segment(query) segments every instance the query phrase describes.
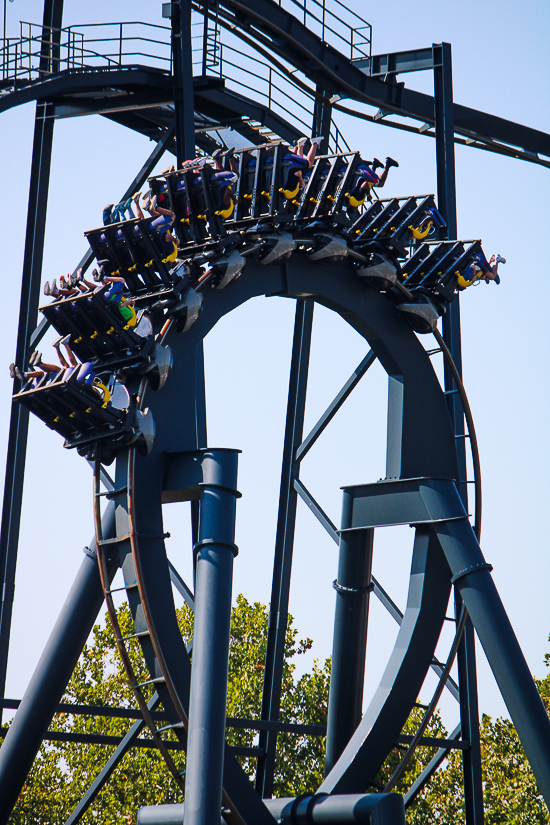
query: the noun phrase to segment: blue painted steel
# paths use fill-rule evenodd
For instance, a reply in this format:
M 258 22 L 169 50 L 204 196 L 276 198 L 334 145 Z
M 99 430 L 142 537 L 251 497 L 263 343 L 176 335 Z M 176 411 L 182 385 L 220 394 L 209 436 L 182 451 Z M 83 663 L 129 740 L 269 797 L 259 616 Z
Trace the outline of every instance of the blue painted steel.
M 16 351 L 16 364 L 23 364 L 27 356 L 31 333 L 35 326 L 38 311 L 50 170 L 54 122 L 49 116 L 49 104 L 37 104 L 36 109 L 26 234 L 23 266 L 22 287 Z M 1 592 L 0 619 L 0 697 L 4 697 L 6 677 L 14 591 L 26 455 L 29 414 L 20 404 L 12 401 L 2 511 L 2 522 L 0 538 L 0 580 Z M 47 2 L 45 6 L 44 19 L 50 20 L 54 7 L 62 9 L 62 3 Z M 0 707 L 0 722 L 2 717 L 2 711 Z
M 298 300 L 296 309 L 283 455 L 271 598 L 265 666 L 261 719 L 269 721 L 278 721 L 287 624 L 297 499 L 294 481 L 299 476 L 299 462 L 295 459 L 296 451 L 302 440 L 314 305 L 312 301 Z M 258 745 L 264 749 L 264 756 L 258 759 L 256 787 L 263 798 L 272 797 L 277 731 L 261 731 Z
M 362 712 L 369 603 L 371 579 L 374 530 L 345 531 L 340 534 L 338 571 L 329 702 L 328 710 L 325 773 L 330 773 L 360 722 Z M 344 492 L 342 520 L 342 527 L 348 527 L 351 516 L 352 498 Z
M 450 576 L 446 561 L 428 526 L 420 526 L 416 531 L 407 606 L 395 646 L 379 686 L 358 727 L 338 760 L 320 786 L 319 791 L 332 794 L 353 793 L 360 787 L 373 785 L 381 765 L 393 747 L 414 705 L 431 663 L 443 623 L 450 591 Z
M 221 810 L 225 734 L 233 559 L 238 549 L 234 546 L 237 469 L 238 451 L 223 451 L 210 450 L 209 454 L 210 462 L 218 465 L 214 476 L 222 476 L 221 483 L 204 483 L 201 488 L 200 500 L 199 539 L 195 547 L 196 563 L 195 612 L 187 751 L 187 767 L 185 789 L 186 808 L 185 825 L 208 825 L 217 821 Z
M 438 206 L 447 224 L 446 229 L 439 230 L 448 239 L 457 239 L 457 233 L 454 134 L 454 116 L 451 45 L 447 42 L 433 47 L 435 124 Z M 464 781 L 466 825 L 483 825 L 483 793 L 477 695 L 477 678 L 475 662 L 475 636 L 471 621 L 467 618 L 464 634 L 457 658 L 461 721 L 471 746 L 462 754 Z M 468 509 L 468 494 L 464 415 L 461 400 L 458 393 L 452 393 L 455 384 L 451 370 L 445 358 L 444 365 L 444 384 L 447 394 L 447 402 L 456 439 L 457 458 L 459 466 L 459 482 L 458 487 L 464 506 Z M 458 294 L 454 301 L 448 305 L 442 320 L 443 338 L 449 349 L 460 377 L 462 378 L 460 304 Z M 460 611 L 460 598 L 457 597 L 456 612 Z
M 353 528 L 372 527 L 374 523 L 400 524 L 406 521 L 421 523 L 417 528 L 417 535 L 428 535 L 442 550 L 453 577 L 452 582 L 458 590 L 474 626 L 546 802 L 550 804 L 550 722 L 490 574 L 491 566 L 484 558 L 454 481 L 439 479 L 405 479 L 397 481 L 349 488 L 355 500 L 350 522 Z M 371 718 L 368 709 L 362 722 L 336 766 L 320 788 L 327 791 L 346 791 L 362 772 L 363 777 L 369 774 L 364 771 L 370 757 L 365 751 L 363 730 L 369 734 L 373 719 L 380 721 L 380 713 Z M 472 815 L 479 815 L 479 807 L 473 809 Z M 374 494 L 372 501 L 365 503 Z
M 312 447 L 347 399 L 355 387 L 376 359 L 371 349 L 352 374 L 348 380 L 315 425 L 299 447 L 296 452 L 296 461 L 301 461 Z

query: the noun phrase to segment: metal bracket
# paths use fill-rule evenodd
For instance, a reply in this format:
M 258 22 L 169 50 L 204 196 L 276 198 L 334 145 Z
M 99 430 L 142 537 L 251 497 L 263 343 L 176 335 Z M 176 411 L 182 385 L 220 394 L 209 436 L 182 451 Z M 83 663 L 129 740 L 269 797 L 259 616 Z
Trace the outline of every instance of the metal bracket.
M 374 583 L 372 582 L 367 585 L 363 587 L 358 588 L 348 587 L 342 585 L 335 579 L 332 583 L 332 587 L 338 592 L 346 593 L 351 594 L 360 594 L 369 593 L 374 590 Z
M 452 585 L 461 579 L 470 574 L 478 572 L 486 571 L 490 572 L 493 570 L 493 566 L 489 563 L 485 562 L 474 566 L 464 569 L 451 578 Z
M 203 539 L 203 540 L 194 544 L 193 549 L 193 553 L 196 554 L 205 546 L 213 545 L 222 547 L 226 547 L 232 551 L 234 556 L 238 555 L 238 548 L 236 544 L 216 540 L 214 539 Z

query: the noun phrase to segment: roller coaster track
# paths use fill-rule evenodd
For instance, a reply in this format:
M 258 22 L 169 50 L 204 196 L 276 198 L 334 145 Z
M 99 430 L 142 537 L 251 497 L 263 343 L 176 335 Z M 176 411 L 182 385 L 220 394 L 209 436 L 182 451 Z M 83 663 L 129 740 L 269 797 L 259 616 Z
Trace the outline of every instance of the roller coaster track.
M 479 625 L 479 605 L 470 598 L 469 577 L 484 578 L 491 598 L 490 567 L 483 559 L 475 535 L 479 537 L 481 518 L 479 463 L 472 415 L 459 377 L 458 384 L 467 415 L 476 477 L 476 511 L 473 531 L 452 483 L 437 479 L 458 479 L 454 439 L 443 393 L 431 365 L 429 353 L 421 346 L 398 306 L 401 300 L 415 301 L 415 296 L 401 280 L 369 283 L 369 266 L 362 277 L 363 254 L 358 257 L 347 239 L 347 263 L 342 265 L 342 232 L 350 239 L 349 220 L 339 216 L 337 194 L 333 213 L 323 219 L 333 226 L 327 242 L 327 226 L 318 234 L 307 235 L 308 218 L 272 213 L 264 236 L 242 219 L 227 233 L 217 234 L 215 220 L 201 244 L 189 241 L 179 254 L 191 264 L 210 250 L 209 268 L 195 275 L 195 288 L 205 290 L 201 314 L 182 324 L 178 316 L 190 310 L 168 300 L 159 316 L 158 299 L 171 291 L 161 279 L 156 287 L 149 280 L 130 294 L 153 314 L 157 346 L 170 347 L 175 360 L 166 384 L 151 392 L 148 378 L 129 375 L 128 390 L 137 397 L 142 414 L 148 407 L 158 426 L 149 456 L 135 446 L 117 446 L 114 489 L 106 493 L 116 509 L 115 535 L 104 540 L 101 523 L 101 460 L 96 458 L 94 496 L 97 553 L 103 588 L 119 651 L 143 717 L 178 786 L 183 780 L 163 736 L 169 730 L 185 745 L 189 720 L 191 663 L 177 625 L 162 524 L 162 500 L 191 500 L 202 487 L 211 483 L 203 466 L 210 451 L 196 450 L 194 428 L 175 426 L 172 410 L 179 409 L 182 422 L 194 420 L 193 361 L 195 348 L 220 317 L 256 295 L 274 295 L 314 300 L 337 312 L 371 344 L 372 350 L 389 375 L 402 382 L 400 444 L 390 474 L 416 486 L 423 502 L 438 491 L 425 516 L 405 514 L 404 521 L 417 522 L 409 597 L 395 646 L 380 686 L 357 731 L 319 789 L 323 793 L 356 793 L 372 783 L 399 738 L 435 655 L 453 581 L 463 587 L 462 594 L 498 679 L 499 670 L 489 632 Z M 272 822 L 272 818 L 226 745 L 223 799 L 231 823 Z M 123 569 L 125 593 L 134 619 L 134 632 L 124 638 L 118 625 L 108 569 L 116 561 Z M 170 723 L 157 729 L 142 689 L 149 684 L 157 690 Z M 391 217 L 402 213 L 402 202 L 376 204 L 356 220 L 364 233 L 388 207 Z M 126 643 L 138 639 L 150 677 L 139 685 L 131 664 Z M 225 249 L 233 234 L 238 243 L 234 250 L 242 259 L 238 272 L 232 271 Z M 272 252 L 282 240 L 288 245 L 290 236 L 294 241 L 278 259 Z M 330 247 L 329 266 L 318 266 L 319 254 Z M 452 359 L 436 329 L 435 336 L 452 368 Z M 192 478 L 177 466 L 194 463 Z M 451 664 L 439 670 L 443 687 Z M 177 282 L 181 263 L 177 263 L 170 277 Z M 388 480 L 382 491 L 402 482 Z M 521 711 L 514 720 L 521 732 Z M 216 275 L 216 258 L 224 261 Z M 420 254 L 416 248 L 411 251 L 411 260 Z M 162 275 L 161 262 L 154 264 Z M 175 475 L 179 483 L 166 480 Z
M 357 60 L 352 60 L 305 26 L 294 14 L 271 0 L 226 0 L 220 3 L 215 22 L 261 54 L 267 62 L 289 76 L 297 87 L 312 99 L 323 100 L 338 110 L 391 127 L 431 136 L 435 122 L 434 97 L 406 88 L 404 83 L 380 79 L 368 73 Z M 166 112 L 162 109 L 171 102 L 172 81 L 166 71 L 148 66 L 130 64 L 124 67 L 59 72 L 50 77 L 35 80 L 0 97 L 0 112 L 31 100 L 53 101 L 59 116 L 98 112 L 155 137 L 155 128 L 150 125 L 158 118 L 158 128 L 166 128 Z M 454 103 L 454 126 L 456 142 L 550 167 L 550 136 L 537 130 Z M 222 105 L 223 120 L 247 118 L 263 124 L 285 139 L 292 139 L 297 133 L 289 129 L 283 117 L 277 116 L 270 105 L 263 106 L 251 100 L 249 94 L 239 94 L 224 87 L 223 80 L 213 72 L 196 78 L 197 112 L 203 111 L 210 116 Z M 346 99 L 375 106 L 385 115 L 380 117 L 350 109 L 339 102 Z M 131 101 L 113 99 L 109 93 L 101 100 L 101 92 L 114 88 L 131 95 Z M 388 119 L 390 112 L 419 122 L 421 126 L 417 127 Z M 99 102 L 86 103 L 77 95 L 94 90 L 99 93 Z M 204 8 L 197 3 L 196 10 L 202 14 Z M 140 111 L 147 110 L 146 119 L 140 117 Z M 295 74 L 296 70 L 304 77 L 305 83 Z M 237 76 L 229 70 L 228 79 Z
M 144 221 L 87 232 L 96 257 L 108 253 L 107 273 L 124 275 L 128 295 L 151 321 L 155 345 L 174 354 L 168 381 L 156 383 L 132 364 L 121 367 L 136 412 L 150 414 L 156 423 L 156 436 L 146 445 L 117 432 L 105 452 L 93 434 L 66 440 L 95 462 L 93 496 L 96 552 L 102 587 L 117 646 L 142 716 L 179 789 L 185 785 L 168 739 L 173 736 L 186 747 L 191 693 L 191 660 L 177 624 L 162 518 L 162 502 L 200 500 L 205 490 L 217 485 L 236 495 L 235 480 L 211 479 L 208 463 L 214 450 L 198 449 L 195 428 L 195 352 L 213 326 L 226 314 L 254 297 L 273 295 L 319 303 L 337 313 L 363 337 L 398 390 L 392 397 L 392 416 L 399 422 L 389 452 L 387 478 L 379 484 L 345 489 L 357 506 L 356 520 L 342 530 L 372 529 L 387 524 L 409 523 L 415 530 L 408 598 L 395 645 L 379 686 L 358 727 L 317 791 L 323 794 L 355 794 L 373 786 L 388 755 L 400 744 L 401 734 L 434 659 L 453 583 L 458 590 L 483 646 L 545 798 L 550 802 L 550 727 L 481 552 L 481 484 L 479 456 L 473 418 L 459 374 L 435 323 L 457 290 L 456 275 L 482 251 L 479 242 L 415 243 L 405 232 L 421 226 L 434 201 L 428 196 L 381 200 L 354 217 L 343 209 L 349 177 L 332 190 L 340 155 L 319 158 L 295 210 L 283 202 L 274 171 L 268 198 L 255 172 L 253 189 L 245 209 L 241 192 L 235 213 L 225 221 L 216 216 L 208 174 L 201 172 L 205 195 L 205 215 L 183 212 L 172 199 L 182 245 L 174 266 L 152 248 Z M 346 97 L 432 124 L 433 98 L 372 78 L 305 28 L 293 15 L 268 0 L 222 0 L 222 24 L 290 64 L 325 91 L 312 97 Z M 170 101 L 170 80 L 160 72 L 135 68 L 50 78 L 2 98 L 0 109 L 32 99 L 61 102 L 67 91 L 93 90 L 114 84 L 137 94 L 136 106 L 156 110 L 156 136 L 166 127 L 164 105 Z M 475 511 L 473 528 L 455 489 L 459 481 L 455 440 L 444 393 L 426 351 L 413 331 L 417 308 L 438 305 L 438 313 L 426 315 L 417 331 L 433 332 L 454 377 L 467 420 L 474 469 Z M 484 144 L 487 149 L 547 164 L 529 152 L 550 156 L 550 137 L 495 117 L 490 137 L 479 132 L 477 112 L 455 105 L 455 133 Z M 231 825 L 273 824 L 273 818 L 226 744 L 224 755 L 223 790 L 224 816 Z M 296 130 L 273 113 L 224 88 L 215 78 L 201 78 L 196 85 L 198 108 L 208 119 L 218 105 L 226 106 L 219 123 L 246 116 L 266 124 L 284 140 L 296 137 Z M 117 620 L 111 584 L 113 564 L 123 569 L 124 590 L 135 624 L 130 636 L 123 636 Z M 131 662 L 128 642 L 137 640 L 150 677 L 139 684 Z M 464 626 L 465 612 L 456 621 L 456 633 L 447 665 L 436 663 L 442 691 Z M 147 688 L 155 689 L 170 721 L 158 728 L 146 698 Z M 105 495 L 115 504 L 114 534 L 105 537 L 100 502 Z M 116 459 L 114 488 L 101 492 L 102 463 Z M 176 198 L 175 176 L 151 179 L 152 188 Z M 140 232 L 148 254 L 134 248 L 129 226 Z M 102 114 L 125 119 L 115 104 L 97 107 Z M 337 532 L 324 513 L 311 508 L 334 538 Z M 43 310 L 47 318 L 73 298 L 53 303 Z M 280 158 L 285 146 L 271 138 L 269 150 Z M 378 271 L 371 255 L 386 256 Z M 112 358 L 104 373 L 118 374 Z M 95 358 L 96 372 L 102 376 L 102 357 Z M 30 399 L 24 391 L 15 396 L 24 404 Z M 257 171 L 265 147 L 257 148 Z M 127 124 L 142 129 L 129 113 Z M 356 160 L 347 160 L 349 176 Z
M 456 477 L 453 436 L 449 426 L 444 398 L 424 349 L 384 295 L 366 287 L 349 268 L 337 266 L 321 269 L 299 252 L 282 266 L 260 267 L 251 260 L 239 280 L 223 291 L 211 290 L 200 318 L 186 335 L 177 334 L 173 325 L 164 333 L 175 354 L 174 373 L 161 391 L 148 396 L 148 402 L 161 422 L 181 394 L 178 375 L 198 340 L 215 324 L 221 315 L 253 296 L 262 294 L 305 295 L 335 310 L 369 340 L 384 367 L 393 372 L 398 368 L 405 381 L 404 441 L 402 459 L 402 477 Z M 174 613 L 165 609 L 172 600 L 162 530 L 163 450 L 172 442 L 159 435 L 151 455 L 144 459 L 133 447 L 118 454 L 114 498 L 120 512 L 117 522 L 117 537 L 102 548 L 100 534 L 98 544 L 99 558 L 107 546 L 118 549 L 137 634 L 152 680 L 172 721 L 170 727 L 184 742 L 189 696 L 189 659 L 179 633 Z M 388 670 L 394 670 L 390 685 L 385 677 L 371 707 L 366 711 L 362 725 L 371 732 L 362 740 L 345 772 L 336 767 L 321 786 L 321 791 L 357 791 L 358 774 L 363 788 L 367 777 L 374 777 L 400 733 L 430 665 L 443 623 L 450 587 L 449 561 L 422 527 L 417 527 L 413 566 L 417 579 L 411 581 L 409 602 Z M 251 811 L 247 804 L 263 807 L 231 757 L 226 756 L 225 799 L 236 822 L 247 821 Z M 477 561 L 477 575 L 490 577 L 485 564 Z M 265 810 L 255 810 L 252 816 L 267 821 Z M 417 402 L 419 394 L 424 401 L 419 409 Z
M 139 499 L 150 495 L 153 474 L 160 469 L 156 451 L 144 461 L 133 447 L 118 456 L 115 489 L 109 496 L 121 512 L 117 520 L 117 537 L 102 544 L 99 510 L 99 462 L 96 467 L 95 503 L 99 568 L 106 566 L 105 550 L 117 548 L 124 573 L 128 600 L 134 616 L 135 627 L 133 636 L 139 639 L 151 678 L 172 721 L 168 728 L 184 740 L 188 717 L 190 665 L 172 613 L 168 614 L 164 606 L 172 600 L 162 535 L 161 495 L 154 513 L 138 504 Z M 377 741 L 376 758 L 382 761 L 392 747 L 416 698 L 421 682 L 432 662 L 436 643 L 444 621 L 450 586 L 450 577 L 443 558 L 428 557 L 424 547 L 416 549 L 416 567 L 422 569 L 425 580 L 419 605 L 411 598 L 396 649 L 403 648 L 404 636 L 408 637 L 407 652 L 416 659 L 418 674 L 413 680 L 406 662 L 402 662 L 392 689 L 386 699 L 385 713 L 379 724 L 386 728 L 381 741 Z M 231 810 L 235 822 L 258 821 L 268 821 L 268 815 L 257 796 L 245 785 L 233 758 L 226 753 L 224 802 Z M 245 293 L 238 296 L 239 304 L 251 292 L 268 294 L 280 281 L 282 273 L 266 278 L 267 268 L 260 272 L 249 264 L 250 271 L 238 281 L 245 286 Z M 439 400 L 425 425 L 427 429 L 434 425 L 442 451 L 440 455 L 453 465 L 452 438 L 436 426 L 437 414 L 444 411 L 443 397 L 439 393 Z M 106 598 L 117 639 L 131 681 L 135 681 L 112 606 L 108 578 L 104 576 Z M 417 360 L 426 363 L 422 371 L 430 389 L 430 408 L 437 395 L 430 373 L 429 359 L 406 333 Z M 186 337 L 167 330 L 165 340 L 176 350 L 184 344 L 191 345 Z M 286 278 L 296 279 L 305 264 L 302 259 L 294 266 L 286 265 Z M 337 269 L 329 274 L 332 297 L 338 293 L 333 288 L 347 272 Z M 171 407 L 167 384 L 155 399 L 150 395 L 148 403 L 162 400 L 164 406 Z M 319 278 L 320 273 L 306 264 L 307 273 L 303 283 Z M 207 323 L 211 325 L 221 308 L 216 308 Z M 145 401 L 143 381 L 139 392 L 142 405 Z M 136 689 L 140 708 L 147 704 Z M 374 778 L 378 768 L 371 767 L 368 775 Z M 159 733 L 151 720 L 153 735 L 158 738 Z M 408 617 L 417 612 L 419 616 L 413 621 Z M 176 378 L 172 375 L 170 383 L 175 387 Z M 171 757 L 164 754 L 171 766 Z M 260 810 L 251 810 L 255 804 Z M 163 483 L 157 478 L 155 484 Z

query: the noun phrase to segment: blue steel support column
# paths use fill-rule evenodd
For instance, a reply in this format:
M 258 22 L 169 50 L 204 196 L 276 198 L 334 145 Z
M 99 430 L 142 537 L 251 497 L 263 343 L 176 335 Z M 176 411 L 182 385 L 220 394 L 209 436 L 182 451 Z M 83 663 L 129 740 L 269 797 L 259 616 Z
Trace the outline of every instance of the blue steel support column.
M 176 130 L 177 158 L 177 165 L 179 168 L 184 160 L 194 158 L 195 154 L 195 137 L 194 102 L 191 25 L 191 0 L 173 0 L 171 5 L 172 45 L 173 75 L 174 81 L 174 99 Z
M 36 325 L 38 309 L 53 136 L 54 119 L 48 116 L 48 103 L 38 103 L 36 110 L 22 281 L 20 309 L 16 351 L 16 363 L 22 366 L 26 357 L 31 335 Z M 0 538 L 0 583 L 2 587 L 0 613 L 0 698 L 4 698 L 16 569 L 28 429 L 29 412 L 20 405 L 12 402 L 5 479 Z M 54 63 L 59 54 L 59 31 L 62 24 L 63 0 L 44 0 L 43 25 L 51 31 L 42 43 L 40 67 L 46 71 L 51 70 L 50 56 Z M 2 710 L 0 706 L 0 723 L 2 719 Z
M 365 664 L 374 529 L 340 533 L 338 575 L 335 585 L 337 593 L 336 602 L 328 715 L 325 766 L 326 776 L 339 758 L 361 720 Z M 351 526 L 353 498 L 344 490 L 342 521 L 342 531 Z
M 433 46 L 434 58 L 434 90 L 436 137 L 437 188 L 438 207 L 447 224 L 446 229 L 441 230 L 442 237 L 452 240 L 457 238 L 456 192 L 455 173 L 453 97 L 451 45 L 447 43 Z M 458 371 L 462 377 L 461 339 L 459 295 L 448 306 L 442 320 L 443 337 L 452 355 Z M 446 397 L 455 434 L 464 435 L 464 417 L 459 395 L 455 393 Z M 464 439 L 459 437 L 457 451 L 460 476 L 459 490 L 463 501 L 467 503 L 466 466 Z M 452 391 L 455 387 L 452 374 L 446 363 L 444 369 L 445 391 Z
M 91 544 L 91 552 L 85 556 L 70 592 L 0 750 L 0 825 L 5 825 L 15 804 L 50 723 L 56 711 L 72 673 L 103 603 L 103 594 L 94 549 L 95 541 Z M 105 539 L 114 537 L 114 504 L 110 503 L 103 518 Z M 112 579 L 115 574 L 117 567 L 114 563 L 110 571 Z
M 233 560 L 238 550 L 234 543 L 238 452 L 234 450 L 213 450 L 208 453 L 209 459 L 200 498 L 199 541 L 195 548 L 196 560 L 195 612 L 189 714 L 185 795 L 186 802 L 185 825 L 211 825 L 220 821 L 221 811 L 226 712 Z
M 468 617 L 457 658 L 462 736 L 469 739 L 470 747 L 462 752 L 463 760 L 466 825 L 482 825 L 484 820 L 480 746 L 475 645 L 475 636 L 472 622 Z M 452 68 L 451 44 L 433 45 L 434 71 L 434 88 L 438 206 L 447 223 L 446 239 L 457 239 L 457 231 Z M 459 477 L 457 486 L 466 509 L 468 497 L 466 480 L 467 476 L 465 441 L 464 415 L 458 393 L 451 391 L 456 389 L 450 368 L 444 363 L 444 380 L 445 390 L 452 393 L 446 396 L 456 441 Z M 458 294 L 455 299 L 447 308 L 442 321 L 442 333 L 460 375 L 462 376 L 460 309 Z M 460 598 L 457 594 L 455 608 L 458 616 L 460 611 Z
M 292 354 L 282 468 L 273 575 L 267 643 L 262 704 L 262 720 L 278 721 L 286 635 L 296 513 L 297 494 L 293 484 L 299 473 L 299 463 L 296 459 L 296 452 L 302 440 L 314 303 L 308 300 L 297 300 Z M 259 757 L 255 787 L 264 799 L 272 796 L 277 733 L 261 731 L 258 745 L 264 749 L 264 757 Z
M 22 367 L 26 360 L 30 337 L 35 327 L 38 310 L 51 156 L 54 124 L 54 119 L 48 116 L 48 104 L 38 103 L 36 113 L 23 270 L 21 298 L 15 362 Z M 0 697 L 4 697 L 16 569 L 26 454 L 29 416 L 28 410 L 18 403 L 12 402 L 5 479 L 0 542 L 0 572 L 2 588 L 2 599 L 0 611 Z M 2 717 L 2 711 L 0 707 L 0 722 Z

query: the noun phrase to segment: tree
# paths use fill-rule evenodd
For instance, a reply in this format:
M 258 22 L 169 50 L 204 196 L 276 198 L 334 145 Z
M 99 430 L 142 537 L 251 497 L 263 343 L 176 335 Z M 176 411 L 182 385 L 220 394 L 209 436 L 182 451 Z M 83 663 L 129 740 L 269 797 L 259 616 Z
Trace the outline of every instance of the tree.
M 481 727 L 485 816 L 485 825 L 542 825 L 550 822 L 547 810 L 514 727 L 509 720 L 482 715 Z M 113 749 L 105 746 L 50 742 L 42 747 L 10 821 L 11 825 L 62 825 L 107 759 Z M 136 811 L 143 805 L 177 802 L 182 799 L 161 757 L 152 749 L 134 749 L 125 758 L 82 822 L 109 825 L 135 822 Z M 268 608 L 239 596 L 232 612 L 227 713 L 229 717 L 260 719 L 268 618 Z M 111 627 L 95 626 L 91 644 L 85 648 L 62 700 L 68 703 L 135 707 L 134 698 L 119 660 Z M 296 679 L 294 658 L 312 649 L 312 639 L 301 640 L 290 616 L 286 640 L 280 720 L 284 722 L 326 725 L 331 660 L 314 664 L 312 671 Z M 275 776 L 275 796 L 290 796 L 315 792 L 323 778 L 325 739 L 319 736 L 279 734 Z M 453 825 L 464 820 L 461 753 L 456 749 L 407 811 L 409 825 Z M 59 714 L 51 725 L 52 730 L 123 736 L 133 723 L 123 719 Z M 434 755 L 435 748 L 419 747 L 395 791 L 405 792 Z M 375 780 L 377 787 L 382 789 L 400 761 L 404 748 L 393 749 Z M 227 734 L 228 744 L 250 747 L 258 741 L 256 731 L 229 727 Z M 194 616 L 185 606 L 176 612 L 183 638 L 190 641 Z M 148 678 L 137 643 L 131 642 L 130 655 L 140 682 Z M 448 734 L 438 714 L 434 715 L 425 735 L 446 738 Z M 130 635 L 134 629 L 128 606 L 122 606 L 118 615 L 123 635 Z M 413 735 L 423 717 L 422 707 L 415 707 L 403 730 Z M 536 683 L 546 706 L 550 710 L 550 675 Z M 251 777 L 256 766 L 253 758 L 240 758 L 244 769 Z M 174 752 L 176 762 L 184 769 L 184 752 Z M 550 654 L 546 655 L 546 664 L 550 667 Z
M 10 820 L 11 825 L 62 825 L 102 767 L 114 748 L 108 746 L 51 742 L 43 744 Z M 135 821 L 136 811 L 143 805 L 183 801 L 162 759 L 155 750 L 135 748 L 127 755 L 82 821 L 110 825 Z M 239 596 L 232 612 L 227 712 L 229 717 L 260 718 L 268 616 L 268 608 Z M 84 650 L 63 697 L 63 703 L 105 705 L 135 709 L 135 700 L 116 650 L 113 632 L 109 625 L 95 625 L 91 642 Z M 315 663 L 312 672 L 295 679 L 295 657 L 312 649 L 312 639 L 300 639 L 290 616 L 285 646 L 281 722 L 326 725 L 330 663 Z M 280 736 L 274 791 L 278 795 L 294 795 L 321 784 L 325 738 L 284 734 Z M 131 720 L 104 717 L 58 714 L 52 723 L 51 730 L 73 733 L 94 733 L 123 736 L 131 726 Z M 227 740 L 230 745 L 252 746 L 257 738 L 256 731 L 229 727 Z M 131 660 L 139 681 L 145 681 L 148 677 L 136 640 L 128 643 Z M 185 606 L 176 611 L 183 639 L 189 642 L 193 628 L 193 613 Z M 123 605 L 117 613 L 123 636 L 132 635 L 133 624 L 128 605 Z M 255 766 L 253 759 L 241 758 L 244 769 L 251 775 Z M 185 762 L 184 752 L 173 752 L 176 763 L 183 770 Z M 153 688 L 144 688 L 148 699 L 153 694 Z

